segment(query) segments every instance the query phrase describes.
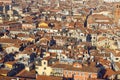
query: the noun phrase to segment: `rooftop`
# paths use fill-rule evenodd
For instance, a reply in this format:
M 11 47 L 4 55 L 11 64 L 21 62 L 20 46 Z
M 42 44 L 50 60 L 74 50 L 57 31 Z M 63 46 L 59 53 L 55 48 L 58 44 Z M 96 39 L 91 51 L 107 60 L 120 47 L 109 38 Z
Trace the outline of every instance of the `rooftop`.
M 37 74 L 36 80 L 63 80 L 63 78 L 61 77 L 50 76 L 38 75 Z
M 90 72 L 95 72 L 96 74 L 98 70 L 99 69 L 95 67 L 95 63 L 92 63 L 89 65 L 88 66 L 83 64 L 84 66 L 81 67 L 83 68 L 77 68 L 72 66 L 74 65 L 64 64 L 57 64 L 59 63 L 55 64 L 51 67 L 56 68 L 61 68 L 65 70 L 76 71 Z
M 35 70 L 27 71 L 24 69 L 16 75 L 16 77 L 20 77 L 30 79 L 35 79 L 36 78 L 36 74 Z

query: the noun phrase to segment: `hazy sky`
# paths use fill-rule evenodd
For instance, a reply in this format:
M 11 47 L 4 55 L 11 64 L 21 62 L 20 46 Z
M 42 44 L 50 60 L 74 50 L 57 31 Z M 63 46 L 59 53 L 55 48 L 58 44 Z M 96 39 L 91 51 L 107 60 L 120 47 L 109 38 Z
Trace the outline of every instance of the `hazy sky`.
M 120 2 L 120 0 L 105 0 L 103 1 L 110 2 Z

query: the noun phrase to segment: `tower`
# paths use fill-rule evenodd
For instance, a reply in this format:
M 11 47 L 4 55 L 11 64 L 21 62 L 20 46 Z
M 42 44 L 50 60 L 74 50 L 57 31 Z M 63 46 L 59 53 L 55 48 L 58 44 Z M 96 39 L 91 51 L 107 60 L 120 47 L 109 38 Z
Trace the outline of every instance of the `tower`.
M 7 13 L 10 17 L 9 21 L 13 20 L 13 13 L 12 6 L 13 5 L 9 4 L 9 11 L 8 9 Z
M 120 1 L 119 3 L 115 3 L 114 6 L 114 19 L 116 24 L 120 27 Z
M 6 14 L 6 6 L 7 5 L 3 4 L 3 13 Z
M 61 7 L 60 6 L 60 2 L 61 1 L 57 0 L 56 4 L 57 2 L 57 8 Z

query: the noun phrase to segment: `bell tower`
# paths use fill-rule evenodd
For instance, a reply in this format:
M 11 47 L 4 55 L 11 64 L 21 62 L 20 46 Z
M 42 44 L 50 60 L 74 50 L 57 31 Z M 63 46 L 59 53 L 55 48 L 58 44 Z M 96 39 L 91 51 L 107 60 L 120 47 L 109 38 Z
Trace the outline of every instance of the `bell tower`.
M 119 3 L 115 3 L 114 8 L 114 19 L 116 24 L 120 27 L 120 1 Z

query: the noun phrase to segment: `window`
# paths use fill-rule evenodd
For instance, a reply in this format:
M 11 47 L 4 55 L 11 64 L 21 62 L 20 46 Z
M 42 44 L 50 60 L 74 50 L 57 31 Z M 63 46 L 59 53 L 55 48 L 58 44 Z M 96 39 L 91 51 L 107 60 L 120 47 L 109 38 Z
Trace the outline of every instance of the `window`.
M 81 76 L 84 76 L 84 73 L 81 73 Z
M 46 64 L 46 62 L 43 63 Z
M 43 72 L 42 74 L 44 75 L 46 73 Z
M 106 36 L 106 34 L 103 34 L 103 36 Z
M 46 67 L 44 67 L 44 70 L 46 70 Z
M 120 8 L 120 5 L 117 5 L 117 8 Z
M 66 74 L 68 74 L 67 70 L 65 73 Z
M 116 58 L 116 60 L 119 60 L 119 58 Z
M 89 74 L 89 78 L 91 78 L 91 74 Z
M 35 67 L 35 69 L 40 69 L 37 67 Z
M 71 74 L 71 72 L 68 73 Z
M 83 36 L 83 34 L 80 35 Z
M 14 49 L 11 50 L 14 51 Z
M 95 39 L 95 37 L 92 38 Z

